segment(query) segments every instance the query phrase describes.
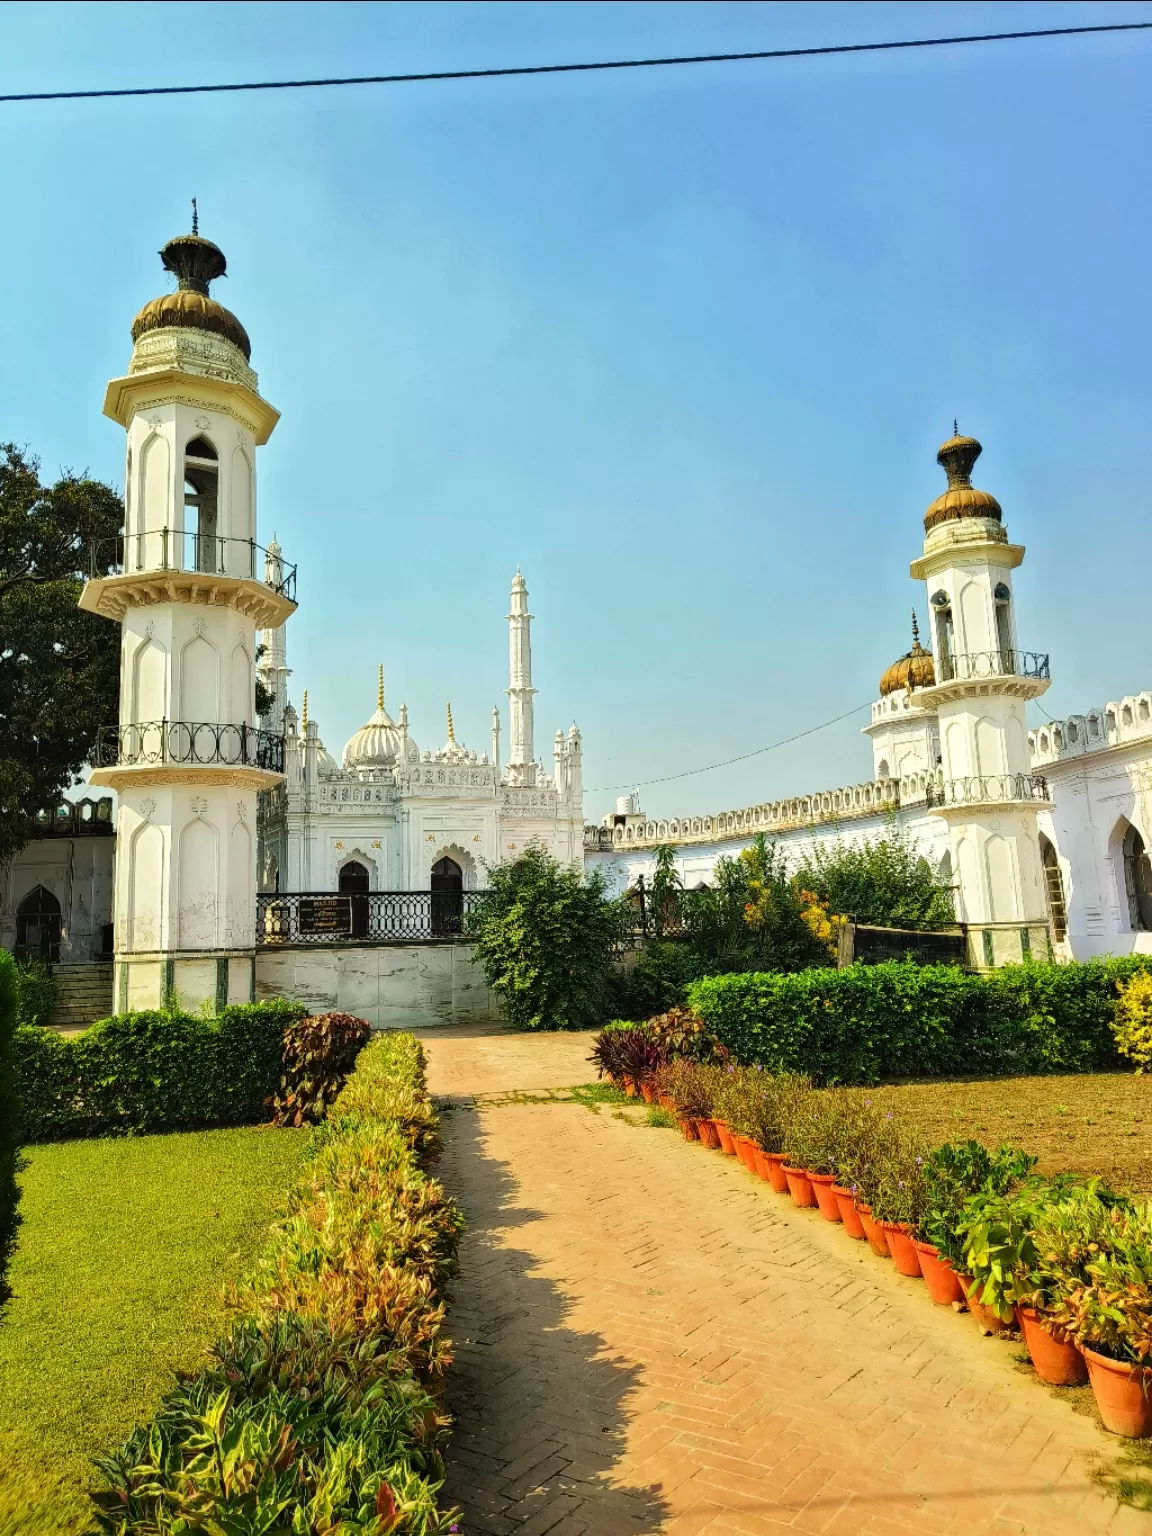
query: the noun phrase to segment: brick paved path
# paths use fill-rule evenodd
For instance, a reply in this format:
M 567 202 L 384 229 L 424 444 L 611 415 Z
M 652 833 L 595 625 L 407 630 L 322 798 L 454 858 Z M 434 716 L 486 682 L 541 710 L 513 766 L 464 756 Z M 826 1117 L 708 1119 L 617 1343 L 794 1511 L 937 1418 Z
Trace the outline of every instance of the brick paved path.
M 456 1417 L 447 1493 L 463 1507 L 463 1532 L 612 1536 L 619 1532 L 760 1536 L 788 1531 L 841 1536 L 907 1536 L 907 1532 L 1060 1536 L 1152 1532 L 1152 1518 L 1109 1501 L 1089 1480 L 1090 1454 L 1115 1452 L 1116 1442 L 1012 1365 L 1012 1345 L 980 1337 L 970 1319 L 930 1304 L 919 1281 L 907 1280 L 813 1213 L 797 1211 L 731 1160 L 614 1112 L 570 1103 L 483 1102 L 482 1094 L 589 1080 L 584 1037 L 481 1035 L 444 1031 L 428 1035 L 431 1091 L 448 1098 L 444 1179 L 464 1205 L 469 1225 L 452 1324 L 457 1356 L 448 1403 Z

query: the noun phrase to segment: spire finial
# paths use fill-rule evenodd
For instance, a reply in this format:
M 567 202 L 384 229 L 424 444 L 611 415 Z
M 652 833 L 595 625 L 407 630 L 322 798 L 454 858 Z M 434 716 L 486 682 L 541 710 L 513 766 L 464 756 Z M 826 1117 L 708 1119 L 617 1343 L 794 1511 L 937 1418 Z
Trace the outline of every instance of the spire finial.
M 377 709 L 383 713 L 384 708 L 384 673 L 383 664 L 380 663 L 378 670 Z
M 912 625 L 913 647 L 915 649 L 919 647 L 919 633 L 916 612 L 913 608 L 912 613 Z
M 447 702 L 447 719 L 448 741 L 453 744 L 455 743 L 454 726 L 452 714 L 451 703 Z
M 306 736 L 308 724 L 308 690 L 305 689 L 303 695 L 301 725 L 302 723 L 302 734 Z
M 194 196 L 192 199 L 192 235 L 198 235 L 198 215 L 197 200 Z
M 953 435 L 958 437 L 958 418 L 954 417 L 953 430 Z

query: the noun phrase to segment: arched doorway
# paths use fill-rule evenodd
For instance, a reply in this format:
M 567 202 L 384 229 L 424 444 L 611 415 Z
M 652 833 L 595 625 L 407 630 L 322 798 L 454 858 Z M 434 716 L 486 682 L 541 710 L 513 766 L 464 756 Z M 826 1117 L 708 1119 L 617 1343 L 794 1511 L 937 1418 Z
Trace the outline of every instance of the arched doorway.
M 338 890 L 350 898 L 350 930 L 352 938 L 365 937 L 368 931 L 370 880 L 368 870 L 358 860 L 350 860 L 339 869 Z
M 449 936 L 461 934 L 463 925 L 463 894 L 464 880 L 462 866 L 451 857 L 445 856 L 433 863 L 431 874 L 431 928 L 434 936 Z
M 1125 889 L 1128 899 L 1130 926 L 1135 931 L 1152 931 L 1152 871 L 1143 838 L 1134 826 L 1129 825 L 1123 838 L 1122 849 Z
M 1039 841 L 1049 916 L 1053 937 L 1058 942 L 1062 942 L 1067 936 L 1066 900 L 1059 860 L 1055 847 L 1047 837 L 1040 833 Z
M 60 902 L 49 890 L 38 885 L 21 900 L 16 909 L 16 952 L 22 955 L 37 956 L 47 962 L 59 961 L 62 919 Z

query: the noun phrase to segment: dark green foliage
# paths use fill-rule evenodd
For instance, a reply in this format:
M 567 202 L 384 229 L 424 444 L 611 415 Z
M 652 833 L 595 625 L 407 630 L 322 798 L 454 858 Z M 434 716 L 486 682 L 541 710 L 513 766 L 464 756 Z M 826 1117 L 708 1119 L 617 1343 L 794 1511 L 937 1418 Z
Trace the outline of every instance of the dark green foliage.
M 684 1003 L 688 986 L 706 973 L 705 964 L 690 943 L 673 940 L 652 940 L 639 951 L 633 964 L 619 964 L 611 973 L 606 1011 L 614 1017 L 635 1020 L 642 1020 Z
M 600 871 L 587 872 L 560 863 L 540 847 L 530 846 L 517 860 L 490 868 L 488 891 L 470 914 L 468 931 L 476 940 L 476 953 L 488 983 L 501 1000 L 509 1023 L 517 1029 L 581 1029 L 596 1025 L 605 1018 L 613 947 L 623 931 L 624 915 L 619 905 L 607 899 Z
M 689 987 L 689 1003 L 716 1035 L 741 1060 L 775 1070 L 809 1072 L 826 1083 L 871 1083 L 907 1077 L 1016 1075 L 1108 1069 L 1119 1065 L 1111 1025 L 1119 983 L 1148 963 L 1136 956 L 1083 963 L 1024 965 L 977 976 L 949 966 L 919 966 L 906 962 L 805 971 L 795 974 L 761 973 L 709 977 Z
M 36 956 L 16 960 L 16 979 L 18 999 L 18 1023 L 25 1025 L 42 1025 L 47 1023 L 54 1006 L 57 988 L 55 978 L 50 968 Z
M 783 851 L 760 835 L 736 859 L 722 858 L 716 863 L 711 888 L 682 892 L 681 901 L 687 938 L 700 962 L 700 975 L 714 975 L 733 972 L 778 971 L 789 972 L 824 963 L 826 952 L 803 921 L 787 872 Z
M 284 1030 L 304 1014 L 304 1005 L 278 1000 L 228 1007 L 208 1018 L 171 1011 L 143 1011 L 111 1016 L 75 1038 L 64 1039 L 50 1031 L 23 1026 L 16 1034 L 16 1067 L 24 1140 L 34 1142 L 93 1136 L 184 1130 L 258 1122 L 266 1119 L 281 1076 Z
M 925 1212 L 920 1224 L 920 1236 L 932 1245 L 959 1270 L 964 1268 L 964 1220 L 966 1208 L 972 1197 L 983 1194 L 1003 1196 L 1016 1187 L 1032 1170 L 1038 1158 L 1021 1150 L 1003 1144 L 993 1152 L 974 1139 L 961 1143 L 945 1143 L 934 1150 L 924 1159 Z
M 814 844 L 791 874 L 793 889 L 813 891 L 833 914 L 845 915 L 862 923 L 906 929 L 937 929 L 955 923 L 952 893 L 926 858 L 917 852 L 916 844 L 893 820 L 883 838 L 855 843 Z
M 100 726 L 116 721 L 119 680 L 120 639 L 117 625 L 77 607 L 90 546 L 100 544 L 104 571 L 115 561 L 116 537 L 124 522 L 121 499 L 110 487 L 68 472 L 54 486 L 41 485 L 37 461 L 10 442 L 0 445 L 0 865 L 33 836 L 37 811 L 54 806 L 81 769 Z
M 341 1089 L 361 1049 L 371 1035 L 371 1026 L 364 1020 L 346 1013 L 330 1013 L 306 1017 L 291 1024 L 283 1036 L 283 1067 L 279 1091 L 273 1103 L 273 1124 L 297 1127 L 319 1122 Z
M 15 1069 L 14 1048 L 18 1000 L 16 969 L 10 954 L 0 950 L 0 1313 L 10 1297 L 7 1275 L 9 1261 L 15 1244 L 19 1218 L 18 1209 L 19 1191 L 16 1177 L 20 1166 L 20 1156 L 18 1143 L 19 1101 Z

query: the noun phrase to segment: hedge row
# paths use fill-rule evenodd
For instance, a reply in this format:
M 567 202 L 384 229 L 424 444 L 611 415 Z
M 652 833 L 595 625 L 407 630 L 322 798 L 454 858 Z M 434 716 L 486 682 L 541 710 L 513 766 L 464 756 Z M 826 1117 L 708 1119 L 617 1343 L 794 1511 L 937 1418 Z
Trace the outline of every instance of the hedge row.
M 423 1084 L 423 1051 L 410 1035 L 387 1035 L 369 1043 L 325 1123 L 314 1132 L 314 1152 L 258 1270 L 235 1294 L 240 1316 L 199 1375 L 180 1380 L 164 1400 L 153 1424 L 136 1429 L 120 1449 L 98 1463 L 109 1488 L 96 1496 L 98 1526 L 109 1536 L 173 1536 L 180 1531 L 282 1531 L 311 1536 L 338 1531 L 436 1536 L 455 1528 L 452 1513 L 439 1513 L 435 1503 L 443 1478 L 441 1448 L 448 1426 L 433 1394 L 450 1359 L 443 1328 L 445 1283 L 453 1269 L 462 1219 L 426 1166 L 438 1140 L 435 1118 Z
M 792 973 L 744 973 L 705 978 L 689 987 L 689 1002 L 711 1031 L 744 1063 L 807 1074 L 824 1083 L 864 1084 L 904 1077 L 1014 1075 L 1101 1070 L 1119 1066 L 1112 1026 L 1119 982 L 1150 966 L 1147 957 L 1132 956 L 1081 963 L 1015 965 L 980 975 L 947 966 L 922 966 L 903 961 Z
M 0 950 L 0 1310 L 10 1298 L 7 1276 L 8 1263 L 17 1238 L 19 1190 L 16 1177 L 19 1165 L 15 1055 L 16 1022 L 19 1000 L 15 963 L 7 952 Z
M 173 1011 L 142 1011 L 117 1015 L 99 1022 L 80 1035 L 66 1039 L 49 1030 L 23 1025 L 15 1033 L 15 1077 L 23 1140 L 27 1143 L 94 1136 L 183 1130 L 257 1122 L 269 1118 L 268 1104 L 280 1085 L 284 1030 L 308 1011 L 301 1004 L 280 1000 L 226 1007 L 214 1018 Z

